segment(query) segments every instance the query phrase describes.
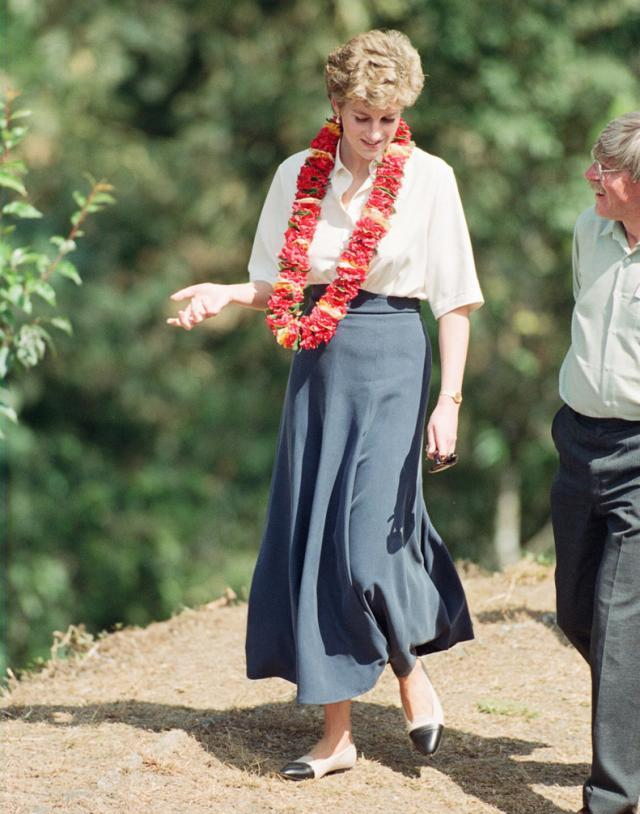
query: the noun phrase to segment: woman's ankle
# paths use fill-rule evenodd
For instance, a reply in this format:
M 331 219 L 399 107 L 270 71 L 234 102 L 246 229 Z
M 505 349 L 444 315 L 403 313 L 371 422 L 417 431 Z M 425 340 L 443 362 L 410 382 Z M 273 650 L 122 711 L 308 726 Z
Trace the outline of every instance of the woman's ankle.
M 325 733 L 321 739 L 315 745 L 311 751 L 312 757 L 323 759 L 338 754 L 343 751 L 350 745 L 354 743 L 352 733 L 349 729 L 349 731 L 340 733 Z
M 349 700 L 330 704 L 324 706 L 324 728 L 321 743 L 325 744 L 334 751 L 338 751 L 353 742 L 351 720 L 351 703 Z
M 407 676 L 398 678 L 401 701 L 405 715 L 410 722 L 421 715 L 429 715 L 434 713 L 434 702 L 435 690 L 420 661 L 418 659 L 413 669 Z

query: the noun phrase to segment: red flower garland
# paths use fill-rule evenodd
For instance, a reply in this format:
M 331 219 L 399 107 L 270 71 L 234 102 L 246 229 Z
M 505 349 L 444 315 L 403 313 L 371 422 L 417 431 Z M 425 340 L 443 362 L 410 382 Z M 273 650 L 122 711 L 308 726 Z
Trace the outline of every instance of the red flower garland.
M 394 138 L 378 163 L 372 189 L 352 233 L 349 243 L 338 260 L 335 277 L 310 313 L 303 316 L 304 289 L 310 268 L 308 253 L 319 219 L 322 201 L 329 185 L 329 177 L 334 164 L 341 128 L 335 119 L 328 120 L 311 143 L 309 154 L 298 175 L 297 190 L 283 248 L 279 255 L 280 272 L 268 304 L 267 321 L 279 344 L 287 348 L 313 349 L 331 340 L 339 323 L 346 315 L 349 303 L 359 291 L 379 242 L 387 233 L 390 227 L 389 221 L 402 182 L 404 167 L 413 147 L 409 126 L 401 119 Z

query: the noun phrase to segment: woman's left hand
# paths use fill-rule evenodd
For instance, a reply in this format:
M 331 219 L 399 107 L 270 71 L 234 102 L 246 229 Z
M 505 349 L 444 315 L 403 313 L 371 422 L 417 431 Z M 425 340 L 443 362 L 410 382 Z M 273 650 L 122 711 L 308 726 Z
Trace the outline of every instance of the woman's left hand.
M 437 455 L 442 459 L 454 453 L 456 448 L 459 407 L 449 396 L 441 395 L 432 413 L 427 426 L 427 442 L 426 453 L 428 458 L 433 460 Z

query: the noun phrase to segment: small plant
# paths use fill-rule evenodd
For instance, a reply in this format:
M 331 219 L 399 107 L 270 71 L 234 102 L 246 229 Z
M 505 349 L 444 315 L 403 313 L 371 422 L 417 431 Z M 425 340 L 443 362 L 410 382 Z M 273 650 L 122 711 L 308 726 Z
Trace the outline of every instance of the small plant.
M 495 715 L 499 715 L 511 717 L 521 717 L 531 721 L 539 716 L 539 711 L 532 710 L 525 706 L 519 705 L 508 701 L 506 702 L 482 701 L 476 704 L 478 711 L 484 714 Z
M 87 653 L 95 644 L 95 637 L 87 631 L 84 624 L 70 625 L 65 632 L 59 631 L 53 631 L 53 642 L 51 648 L 51 661 L 67 659 L 73 656 L 77 656 Z
M 87 217 L 115 202 L 112 186 L 104 181 L 96 181 L 89 176 L 88 194 L 73 193 L 77 208 L 70 217 L 71 225 L 67 236 L 53 235 L 48 238 L 54 249 L 47 253 L 22 245 L 16 230 L 16 220 L 42 218 L 42 213 L 28 201 L 25 177 L 28 171 L 24 161 L 15 156 L 15 150 L 28 131 L 23 121 L 31 114 L 28 110 L 12 109 L 19 94 L 9 89 L 0 100 L 0 253 L 0 415 L 14 422 L 18 421 L 16 411 L 9 403 L 5 381 L 18 370 L 33 367 L 39 363 L 45 354 L 47 346 L 54 347 L 50 328 L 72 335 L 72 325 L 67 317 L 58 312 L 55 287 L 60 278 L 68 278 L 78 285 L 82 282 L 78 269 L 67 257 L 75 250 Z M 48 308 L 44 313 L 39 313 L 43 300 Z

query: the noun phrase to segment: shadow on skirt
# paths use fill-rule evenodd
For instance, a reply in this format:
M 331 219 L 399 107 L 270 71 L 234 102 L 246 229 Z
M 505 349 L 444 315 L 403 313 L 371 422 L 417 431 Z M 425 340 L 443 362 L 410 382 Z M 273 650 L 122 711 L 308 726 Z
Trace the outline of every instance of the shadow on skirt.
M 411 672 L 416 656 L 438 651 L 474 637 L 463 589 L 447 549 L 430 522 L 422 495 L 422 441 L 431 368 L 431 351 L 416 299 L 389 297 L 360 292 L 329 345 L 310 351 L 298 351 L 293 358 L 281 421 L 265 529 L 250 592 L 246 650 L 248 678 L 282 677 L 296 684 L 299 703 L 325 704 L 354 697 L 373 687 L 388 661 L 398 676 Z M 324 287 L 312 286 L 312 295 L 317 299 Z

